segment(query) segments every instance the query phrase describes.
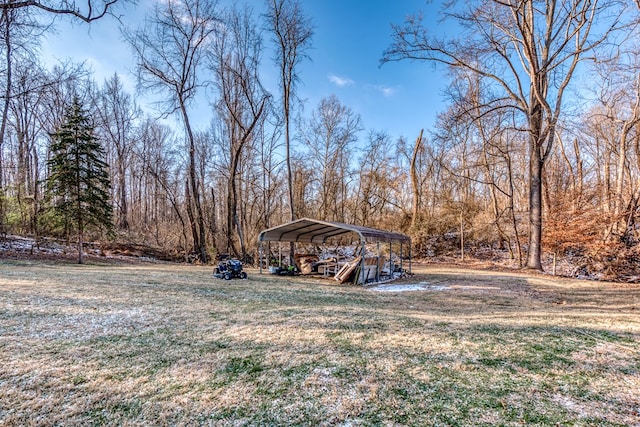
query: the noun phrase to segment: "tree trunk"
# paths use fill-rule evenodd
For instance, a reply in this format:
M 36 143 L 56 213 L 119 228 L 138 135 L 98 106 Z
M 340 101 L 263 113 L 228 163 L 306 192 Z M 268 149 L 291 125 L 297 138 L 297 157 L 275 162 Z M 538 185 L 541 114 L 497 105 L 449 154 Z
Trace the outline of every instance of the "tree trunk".
M 514 233 L 514 235 L 518 256 L 519 267 L 523 267 L 523 260 L 522 247 L 519 230 L 518 229 L 518 223 L 515 211 L 515 204 L 514 197 L 515 193 L 512 162 L 510 155 L 507 155 L 507 165 L 509 188 L 509 205 L 510 217 Z
M 194 236 L 194 248 L 200 257 L 200 261 L 205 265 L 208 261 L 208 256 L 206 248 L 206 233 L 197 180 L 196 177 L 195 146 L 195 140 L 186 109 L 184 100 L 180 98 L 180 106 L 187 134 L 189 145 L 189 181 L 188 185 L 190 186 L 195 209 L 194 216 L 194 224 L 191 226 L 197 230 Z
M 117 165 L 119 184 L 119 203 L 120 207 L 119 228 L 122 230 L 129 230 L 130 226 L 128 218 L 127 190 L 126 185 L 126 170 L 124 162 L 124 154 L 122 149 L 118 146 L 118 165 Z
M 11 57 L 12 53 L 9 10 L 5 8 L 2 13 L 2 17 L 5 25 L 5 32 L 4 36 L 5 40 L 6 70 L 6 84 L 4 96 L 4 103 L 2 109 L 2 116 L 0 124 L 0 235 L 5 233 L 5 203 L 3 177 L 4 173 L 3 166 L 3 148 L 8 118 L 8 111 L 10 106 L 12 75 L 12 62 Z
M 421 203 L 421 197 L 418 177 L 416 165 L 419 152 L 421 147 L 423 132 L 422 128 L 416 141 L 413 152 L 410 167 L 410 171 L 413 194 L 413 203 L 412 216 L 411 229 L 415 228 L 416 225 L 419 220 L 419 215 Z
M 79 265 L 84 263 L 83 252 L 83 234 L 82 225 L 79 225 L 78 242 L 78 261 Z M 80 220 L 79 218 L 80 222 L 82 222 L 81 218 Z
M 543 164 L 537 142 L 532 141 L 530 149 L 529 168 L 529 244 L 526 268 L 542 271 L 541 257 L 542 253 L 542 180 Z
M 185 191 L 186 201 L 185 206 L 189 220 L 192 234 L 193 244 L 193 252 L 199 253 L 198 249 L 200 245 L 199 240 L 199 234 L 197 228 L 197 221 L 196 221 L 192 206 L 192 197 L 188 180 L 187 178 L 187 182 L 185 186 Z
M 237 212 L 237 206 L 235 182 L 234 174 L 231 174 L 228 181 L 227 208 L 227 252 L 234 253 L 232 254 L 238 258 L 239 254 L 233 239 L 233 230 L 235 229 Z
M 291 221 L 294 221 L 296 218 L 294 206 L 293 178 L 292 168 L 291 164 L 290 145 L 290 121 L 288 108 L 288 102 L 286 102 L 285 113 L 285 136 L 286 154 L 287 176 L 288 189 L 289 203 L 289 216 Z M 287 97 L 285 94 L 285 100 Z
M 214 253 L 218 253 L 218 248 L 216 239 L 217 231 L 218 233 L 217 224 L 216 199 L 215 192 L 213 187 L 211 187 L 211 207 L 210 226 L 210 230 L 212 238 L 212 244 Z

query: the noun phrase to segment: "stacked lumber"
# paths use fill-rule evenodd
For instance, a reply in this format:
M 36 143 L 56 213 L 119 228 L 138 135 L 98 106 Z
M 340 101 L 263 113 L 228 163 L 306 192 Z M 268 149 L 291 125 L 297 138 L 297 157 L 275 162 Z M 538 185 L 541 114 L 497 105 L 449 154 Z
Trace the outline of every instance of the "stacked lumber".
M 349 280 L 354 272 L 358 267 L 362 258 L 363 257 L 359 256 L 351 261 L 346 263 L 336 274 L 334 278 L 342 284 Z

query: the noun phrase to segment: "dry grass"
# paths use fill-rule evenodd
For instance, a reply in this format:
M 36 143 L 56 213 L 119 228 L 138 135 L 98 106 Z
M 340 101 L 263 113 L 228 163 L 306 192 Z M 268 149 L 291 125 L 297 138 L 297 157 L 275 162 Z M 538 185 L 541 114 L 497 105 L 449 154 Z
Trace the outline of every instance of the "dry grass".
M 0 425 L 336 425 L 347 426 L 370 425 L 563 425 L 592 426 L 640 425 L 640 286 L 578 281 L 547 277 L 429 267 L 412 279 L 451 290 L 392 293 L 299 278 L 287 279 L 250 272 L 250 280 L 225 281 L 211 278 L 211 268 L 164 265 L 58 265 L 40 262 L 0 261 Z

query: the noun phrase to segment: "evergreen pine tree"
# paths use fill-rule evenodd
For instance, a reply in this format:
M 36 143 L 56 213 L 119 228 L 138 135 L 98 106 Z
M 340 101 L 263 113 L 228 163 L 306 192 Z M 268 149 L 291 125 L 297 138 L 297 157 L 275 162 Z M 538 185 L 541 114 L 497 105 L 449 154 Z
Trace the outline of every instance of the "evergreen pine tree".
M 112 207 L 109 201 L 110 182 L 107 165 L 104 160 L 105 152 L 94 134 L 94 128 L 87 113 L 83 108 L 79 98 L 75 97 L 73 103 L 65 113 L 63 125 L 56 132 L 51 134 L 51 156 L 47 163 L 49 167 L 49 175 L 46 182 L 46 188 L 51 209 L 61 216 L 67 230 L 71 228 L 78 234 L 79 263 L 83 264 L 83 244 L 85 231 L 92 228 L 98 228 L 112 232 Z

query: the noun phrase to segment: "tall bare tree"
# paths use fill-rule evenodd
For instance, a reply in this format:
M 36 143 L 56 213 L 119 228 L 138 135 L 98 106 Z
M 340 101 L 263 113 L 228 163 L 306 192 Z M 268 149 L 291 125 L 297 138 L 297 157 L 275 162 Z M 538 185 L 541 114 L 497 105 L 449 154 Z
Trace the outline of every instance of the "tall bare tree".
M 142 113 L 132 99 L 131 95 L 123 89 L 121 78 L 115 74 L 105 82 L 103 87 L 96 97 L 96 114 L 99 119 L 98 129 L 103 135 L 108 151 L 114 151 L 115 179 L 110 180 L 115 190 L 117 211 L 117 227 L 121 230 L 128 230 L 130 226 L 127 187 L 127 171 L 133 146 L 134 128 L 137 120 Z
M 215 107 L 223 123 L 224 139 L 229 143 L 225 148 L 229 151 L 227 207 L 227 249 L 232 250 L 235 255 L 245 257 L 247 253 L 246 240 L 238 211 L 238 175 L 246 150 L 252 141 L 256 139 L 260 123 L 264 118 L 269 95 L 262 86 L 259 77 L 260 54 L 262 49 L 262 42 L 249 8 L 241 11 L 233 9 L 227 15 L 225 29 L 221 31 L 212 46 L 210 60 L 220 98 Z M 235 230 L 240 244 L 240 251 L 235 247 L 232 230 Z
M 53 84 L 50 80 L 53 76 L 48 73 L 36 62 L 28 58 L 23 57 L 15 65 L 13 86 L 14 90 L 11 99 L 9 126 L 9 147 L 10 156 L 15 156 L 14 166 L 15 176 L 11 187 L 16 203 L 22 219 L 22 229 L 37 236 L 37 217 L 39 198 L 41 154 L 44 150 L 40 149 L 39 145 L 43 146 L 48 145 L 45 137 L 50 129 L 44 128 L 42 118 L 45 114 L 45 102 L 47 84 Z
M 318 206 L 318 212 L 323 220 L 333 220 L 345 222 L 344 204 L 347 198 L 346 188 L 353 145 L 361 128 L 360 116 L 341 103 L 334 94 L 327 98 L 323 98 L 313 113 L 303 132 L 304 142 L 310 153 L 310 162 L 314 166 L 316 175 L 316 186 Z
M 205 225 L 201 197 L 201 187 L 197 179 L 196 158 L 196 141 L 188 110 L 189 105 L 201 84 L 198 75 L 205 51 L 213 41 L 219 25 L 216 2 L 208 0 L 172 0 L 156 4 L 152 16 L 148 17 L 144 27 L 132 33 L 126 31 L 125 36 L 132 47 L 137 59 L 138 83 L 142 89 L 164 94 L 164 114 L 179 113 L 184 126 L 188 146 L 189 158 L 187 195 L 194 204 L 189 207 L 194 250 L 202 262 L 208 262 Z
M 311 20 L 306 17 L 298 0 L 267 0 L 268 11 L 266 15 L 269 27 L 276 45 L 275 60 L 279 67 L 282 109 L 284 117 L 285 135 L 285 157 L 286 157 L 290 220 L 295 220 L 295 210 L 293 182 L 293 171 L 291 163 L 291 127 L 292 105 L 295 98 L 296 84 L 299 80 L 298 69 L 303 60 L 307 58 L 306 53 L 311 46 L 313 27 Z
M 558 120 L 562 111 L 564 94 L 573 78 L 579 63 L 609 36 L 612 29 L 617 27 L 624 10 L 617 1 L 523 0 L 519 1 L 479 0 L 481 1 L 452 3 L 443 15 L 459 26 L 461 37 L 457 39 L 440 40 L 430 35 L 419 17 L 410 17 L 403 25 L 393 26 L 393 42 L 383 56 L 382 62 L 410 59 L 430 61 L 473 73 L 495 87 L 496 96 L 490 103 L 496 108 L 513 108 L 521 114 L 528 137 L 529 159 L 529 243 L 526 267 L 541 270 L 543 168 L 552 150 Z M 599 32 L 591 31 L 596 21 L 600 26 Z

